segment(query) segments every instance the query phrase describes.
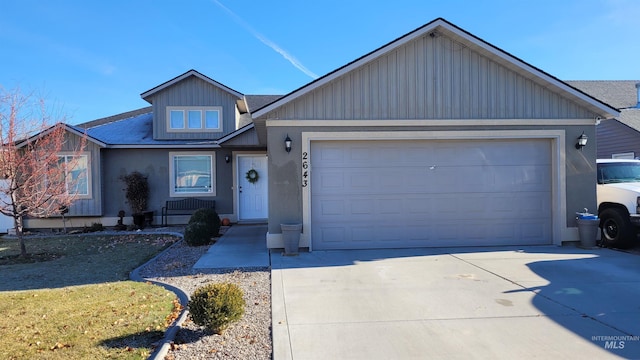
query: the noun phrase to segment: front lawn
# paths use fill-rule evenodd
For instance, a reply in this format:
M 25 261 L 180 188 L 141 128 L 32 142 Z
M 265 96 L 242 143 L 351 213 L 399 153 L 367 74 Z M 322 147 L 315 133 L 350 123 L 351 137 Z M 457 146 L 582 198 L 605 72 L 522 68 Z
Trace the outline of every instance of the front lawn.
M 152 257 L 177 239 L 171 236 L 134 234 L 130 235 L 106 236 L 87 235 L 54 237 L 34 237 L 27 240 L 27 249 L 33 256 L 26 260 L 15 257 L 19 252 L 18 242 L 14 239 L 0 238 L 0 331 L 0 359 L 84 359 L 111 358 L 144 359 L 153 351 L 153 344 L 162 338 L 164 331 L 174 318 L 179 308 L 175 294 L 155 285 L 127 281 L 129 272 Z

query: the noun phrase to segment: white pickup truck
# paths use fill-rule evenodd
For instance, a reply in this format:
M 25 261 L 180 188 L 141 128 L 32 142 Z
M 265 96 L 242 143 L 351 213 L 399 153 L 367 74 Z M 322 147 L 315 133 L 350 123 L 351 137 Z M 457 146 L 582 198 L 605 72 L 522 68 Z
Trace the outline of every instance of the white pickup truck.
M 604 246 L 627 248 L 635 245 L 640 224 L 640 160 L 606 159 L 597 159 L 597 191 L 598 215 L 600 219 L 601 235 L 602 242 Z

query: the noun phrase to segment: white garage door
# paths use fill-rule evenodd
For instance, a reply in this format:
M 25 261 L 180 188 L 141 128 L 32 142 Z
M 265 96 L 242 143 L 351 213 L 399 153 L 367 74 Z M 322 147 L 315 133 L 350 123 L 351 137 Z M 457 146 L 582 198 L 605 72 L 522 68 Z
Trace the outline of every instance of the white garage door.
M 311 146 L 311 209 L 312 245 L 314 250 L 327 249 L 400 248 L 410 247 L 551 244 L 551 141 L 546 139 L 520 140 L 451 141 L 424 140 L 408 141 L 312 141 Z

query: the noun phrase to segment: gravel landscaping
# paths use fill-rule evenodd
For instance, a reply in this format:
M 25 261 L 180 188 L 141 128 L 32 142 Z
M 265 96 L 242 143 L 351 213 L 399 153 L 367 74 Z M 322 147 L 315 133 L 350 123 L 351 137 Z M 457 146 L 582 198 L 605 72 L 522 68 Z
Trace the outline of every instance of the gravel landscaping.
M 165 283 L 179 288 L 190 295 L 199 287 L 212 282 L 231 282 L 243 288 L 246 305 L 244 317 L 238 322 L 234 323 L 221 335 L 213 334 L 196 325 L 188 317 L 179 330 L 165 360 L 196 359 L 271 359 L 272 355 L 271 323 L 270 272 L 268 268 L 218 270 L 194 271 L 192 267 L 210 246 L 190 247 L 181 240 L 140 270 L 139 274 L 146 279 Z

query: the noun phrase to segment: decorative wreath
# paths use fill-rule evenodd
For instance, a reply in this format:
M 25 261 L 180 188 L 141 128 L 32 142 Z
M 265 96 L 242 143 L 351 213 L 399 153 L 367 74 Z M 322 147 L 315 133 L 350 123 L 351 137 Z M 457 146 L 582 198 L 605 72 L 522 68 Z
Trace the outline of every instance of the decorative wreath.
M 246 179 L 247 179 L 249 183 L 253 184 L 257 182 L 259 180 L 259 176 L 258 172 L 254 169 L 250 169 L 246 174 Z

